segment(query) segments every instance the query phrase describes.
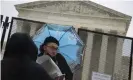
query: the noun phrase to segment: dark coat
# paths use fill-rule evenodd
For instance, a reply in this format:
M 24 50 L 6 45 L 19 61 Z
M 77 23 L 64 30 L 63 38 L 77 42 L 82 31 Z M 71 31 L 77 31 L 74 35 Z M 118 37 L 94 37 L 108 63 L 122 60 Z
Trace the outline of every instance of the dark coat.
M 11 58 L 6 58 L 2 60 L 1 65 L 1 80 L 52 80 L 46 72 L 40 65 L 31 60 L 27 57 L 22 57 L 22 59 L 21 59 L 18 57 L 15 57 Z
M 66 80 L 72 80 L 73 78 L 73 74 L 71 70 L 64 57 L 59 53 L 54 57 L 51 57 L 55 63 L 57 63 L 58 66 L 63 74 L 65 74 L 65 76 Z
M 20 33 L 15 33 L 17 34 L 13 34 L 10 39 L 6 47 L 6 50 L 5 51 L 3 60 L 1 62 L 1 80 L 52 80 L 48 74 L 46 72 L 40 65 L 35 62 L 36 61 L 37 53 L 37 49 L 34 43 L 30 37 L 28 35 Z

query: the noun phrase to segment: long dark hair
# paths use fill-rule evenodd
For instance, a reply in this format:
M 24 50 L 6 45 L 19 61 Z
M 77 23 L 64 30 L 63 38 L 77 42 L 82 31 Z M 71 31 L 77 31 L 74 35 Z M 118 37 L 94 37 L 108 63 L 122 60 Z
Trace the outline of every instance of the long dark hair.
M 44 53 L 44 48 L 43 50 L 44 45 L 46 45 L 51 42 L 56 43 L 59 47 L 59 41 L 55 38 L 51 36 L 50 36 L 46 38 L 43 43 L 40 47 L 40 52 L 39 56 L 42 56 Z
M 13 34 L 9 40 L 9 43 L 8 41 L 7 45 L 5 49 L 4 58 L 9 57 L 15 57 L 16 56 L 17 57 L 22 56 L 23 57 L 25 55 L 29 56 L 32 60 L 36 60 L 37 56 L 38 50 L 36 46 L 29 35 L 24 33 L 16 33 L 14 34 Z

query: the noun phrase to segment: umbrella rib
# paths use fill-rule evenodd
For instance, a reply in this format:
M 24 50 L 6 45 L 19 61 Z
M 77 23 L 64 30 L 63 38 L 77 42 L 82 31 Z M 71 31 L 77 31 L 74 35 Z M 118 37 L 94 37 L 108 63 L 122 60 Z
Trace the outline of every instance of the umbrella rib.
M 60 41 L 63 37 L 72 27 L 70 27 L 61 37 L 59 40 Z
M 82 42 L 80 38 L 79 40 L 79 36 L 75 34 L 73 35 L 78 39 L 81 44 L 83 44 L 83 42 Z M 74 33 L 78 33 L 74 30 L 76 29 L 72 29 L 73 34 Z

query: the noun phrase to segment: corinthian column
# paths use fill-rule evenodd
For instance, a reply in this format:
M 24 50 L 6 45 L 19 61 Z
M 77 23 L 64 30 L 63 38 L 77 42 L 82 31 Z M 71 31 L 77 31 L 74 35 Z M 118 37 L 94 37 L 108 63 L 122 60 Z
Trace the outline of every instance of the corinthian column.
M 103 35 L 102 38 L 102 42 L 100 55 L 99 66 L 98 70 L 100 73 L 104 73 L 105 66 L 106 62 L 106 58 L 107 48 L 108 40 L 108 36 L 107 35 Z
M 28 21 L 23 21 L 17 20 L 17 32 L 28 33 L 29 35 L 30 31 L 30 25 Z
M 91 56 L 93 43 L 93 33 L 88 33 L 88 36 L 86 44 L 86 48 L 84 53 L 83 64 L 82 77 L 82 79 L 80 80 L 88 80 L 89 78 L 90 73 L 89 75 L 90 70 L 90 66 Z M 87 36 L 86 35 L 86 37 L 87 37 Z

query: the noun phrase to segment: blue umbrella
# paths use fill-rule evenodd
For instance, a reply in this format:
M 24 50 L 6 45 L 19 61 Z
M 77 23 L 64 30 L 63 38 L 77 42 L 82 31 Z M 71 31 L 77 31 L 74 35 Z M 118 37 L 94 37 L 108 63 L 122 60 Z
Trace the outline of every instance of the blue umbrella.
M 54 24 L 45 24 L 37 33 L 33 38 L 33 40 L 39 49 L 40 46 L 44 41 L 46 37 L 52 36 L 56 38 L 58 41 L 59 39 L 60 47 L 59 45 L 59 50 L 58 50 L 60 54 L 62 54 L 65 58 L 67 62 L 73 71 L 73 68 L 78 64 L 80 64 L 80 55 L 82 54 L 83 44 L 83 43 L 77 34 L 75 30 L 72 26 L 66 26 Z

